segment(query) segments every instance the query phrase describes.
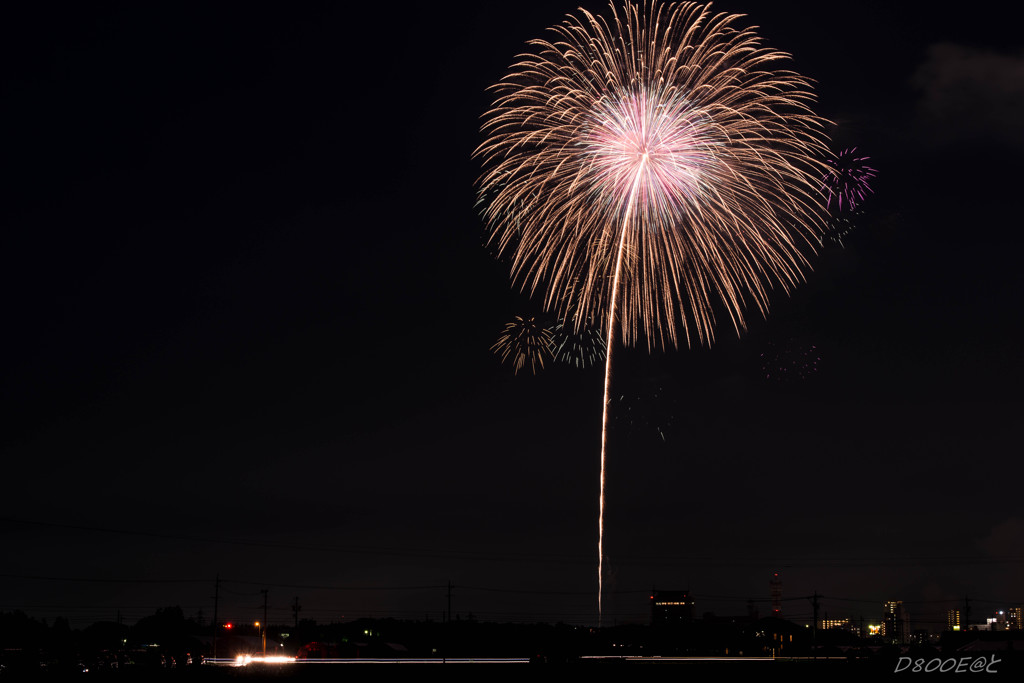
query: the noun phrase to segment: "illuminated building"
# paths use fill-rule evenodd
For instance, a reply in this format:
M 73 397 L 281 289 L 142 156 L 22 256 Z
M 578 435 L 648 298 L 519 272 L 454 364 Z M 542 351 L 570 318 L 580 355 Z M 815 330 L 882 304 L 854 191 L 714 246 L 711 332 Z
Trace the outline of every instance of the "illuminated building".
M 947 610 L 947 631 L 961 631 L 960 610 Z
M 693 608 L 694 604 L 687 591 L 652 591 L 651 598 L 651 624 L 655 626 L 674 625 L 691 623 L 693 619 Z
M 1019 607 L 1010 608 L 1007 612 L 1006 626 L 1008 630 L 1024 630 L 1024 614 L 1022 614 L 1023 607 L 1017 606 Z
M 848 619 L 824 619 L 820 621 L 819 626 L 821 630 L 828 630 L 830 629 L 839 630 L 859 635 L 859 629 Z
M 909 624 L 909 614 L 903 607 L 901 601 L 887 601 L 884 605 L 881 629 L 881 635 L 888 642 L 896 644 L 906 644 L 909 640 L 910 629 Z

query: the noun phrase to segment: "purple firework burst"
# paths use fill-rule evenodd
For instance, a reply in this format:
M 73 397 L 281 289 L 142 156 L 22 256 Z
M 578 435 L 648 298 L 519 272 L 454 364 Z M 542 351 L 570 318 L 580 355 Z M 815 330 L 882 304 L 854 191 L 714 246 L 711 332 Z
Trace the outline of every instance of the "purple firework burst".
M 823 178 L 823 190 L 827 197 L 827 207 L 832 211 L 834 202 L 838 212 L 851 211 L 871 193 L 870 182 L 876 175 L 877 171 L 867 164 L 869 157 L 856 155 L 856 146 L 842 151 L 828 162 L 831 167 Z

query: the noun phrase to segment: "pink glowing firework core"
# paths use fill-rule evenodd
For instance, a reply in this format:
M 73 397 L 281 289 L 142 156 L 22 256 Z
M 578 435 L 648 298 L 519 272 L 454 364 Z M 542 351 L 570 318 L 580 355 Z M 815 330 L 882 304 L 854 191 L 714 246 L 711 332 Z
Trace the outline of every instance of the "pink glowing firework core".
M 636 185 L 635 201 L 665 218 L 681 216 L 687 205 L 700 195 L 701 168 L 709 163 L 713 157 L 706 151 L 708 143 L 702 135 L 693 111 L 688 109 L 685 102 L 665 104 L 641 91 L 616 102 L 603 98 L 595 111 L 594 124 L 589 130 L 585 145 L 593 160 L 593 180 L 596 191 L 624 210 L 624 202 Z

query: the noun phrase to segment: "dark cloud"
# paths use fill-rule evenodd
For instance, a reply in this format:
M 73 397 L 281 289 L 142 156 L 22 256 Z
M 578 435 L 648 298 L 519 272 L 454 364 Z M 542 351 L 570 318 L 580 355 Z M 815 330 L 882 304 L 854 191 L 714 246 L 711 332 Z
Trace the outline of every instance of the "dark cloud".
M 1024 147 L 1024 125 L 1020 113 L 1024 108 L 1024 51 L 1013 54 L 999 54 L 991 50 L 974 48 L 950 43 L 939 43 L 929 46 L 925 60 L 913 76 L 912 83 L 920 92 L 918 111 L 918 132 L 927 142 L 943 144 L 973 143 L 1010 145 Z
M 1024 519 L 1017 517 L 1010 517 L 995 526 L 988 535 L 978 543 L 979 547 L 988 554 L 997 557 L 1015 552 L 1024 546 Z

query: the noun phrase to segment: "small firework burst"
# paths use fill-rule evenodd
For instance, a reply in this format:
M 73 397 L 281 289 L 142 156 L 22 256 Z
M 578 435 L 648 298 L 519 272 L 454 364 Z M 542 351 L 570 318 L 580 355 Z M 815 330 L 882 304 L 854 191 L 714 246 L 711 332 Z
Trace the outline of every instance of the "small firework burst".
M 501 335 L 491 349 L 502 361 L 512 363 L 516 374 L 528 364 L 535 375 L 538 369 L 543 369 L 545 360 L 553 359 L 552 333 L 534 317 L 515 316 L 513 321 L 505 325 Z
M 823 178 L 822 188 L 827 197 L 826 205 L 829 210 L 839 213 L 853 211 L 872 191 L 869 183 L 876 175 L 876 170 L 868 165 L 869 156 L 857 156 L 855 147 L 844 150 L 829 160 L 829 170 Z
M 552 330 L 554 357 L 556 361 L 566 363 L 579 368 L 585 368 L 597 365 L 605 360 L 606 348 L 603 336 L 598 328 L 584 324 L 578 330 L 573 322 L 561 321 L 553 326 Z
M 762 376 L 767 381 L 785 383 L 807 380 L 818 372 L 822 358 L 820 350 L 818 346 L 804 342 L 796 338 L 790 338 L 779 344 L 770 341 L 765 351 L 760 355 Z

